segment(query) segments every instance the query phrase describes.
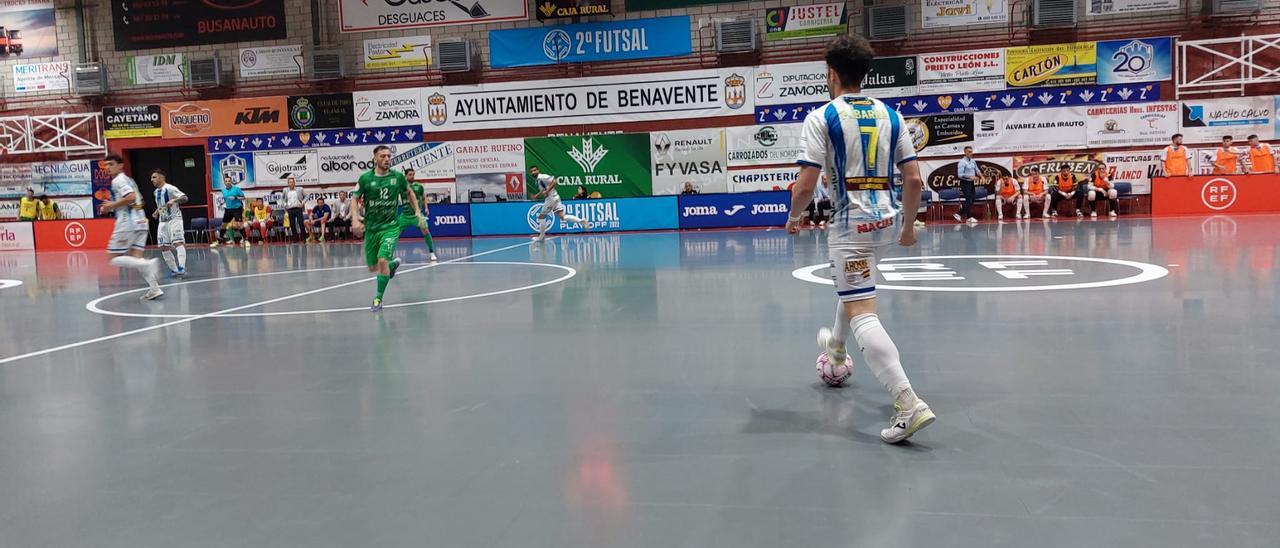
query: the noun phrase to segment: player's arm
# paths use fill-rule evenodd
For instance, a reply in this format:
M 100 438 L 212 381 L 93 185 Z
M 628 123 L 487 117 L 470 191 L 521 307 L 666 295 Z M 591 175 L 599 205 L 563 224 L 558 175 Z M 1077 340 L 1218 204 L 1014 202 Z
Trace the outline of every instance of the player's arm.
M 364 182 L 363 177 L 358 183 L 357 188 L 352 195 L 351 214 L 351 221 L 353 233 L 358 236 L 362 235 L 364 228 L 363 216 L 364 204 Z
M 422 209 L 419 204 L 415 193 L 406 185 L 405 189 L 405 193 L 407 196 L 408 201 L 417 218 L 419 227 L 426 227 L 426 222 L 424 218 Z
M 828 144 L 829 146 L 825 117 L 821 114 L 823 109 L 817 109 L 806 116 L 801 134 L 801 153 L 797 161 L 800 167 L 797 181 L 792 188 L 792 198 L 786 230 L 793 235 L 798 232 L 803 213 L 811 202 L 822 171 L 826 167 Z M 832 176 L 838 179 L 830 181 L 833 186 L 844 183 L 844 173 L 837 173 Z
M 903 193 L 902 200 L 904 215 L 899 240 L 899 244 L 903 246 L 910 246 L 916 244 L 915 223 L 915 215 L 920 204 L 925 182 L 922 178 L 914 144 L 904 119 L 899 113 L 891 111 L 889 115 L 897 118 L 899 132 L 894 153 L 894 157 L 903 179 Z M 910 219 L 907 218 L 906 212 L 910 212 Z
M 135 192 L 128 192 L 119 199 L 112 201 L 105 202 L 99 207 L 103 213 L 110 212 L 133 203 L 135 199 Z

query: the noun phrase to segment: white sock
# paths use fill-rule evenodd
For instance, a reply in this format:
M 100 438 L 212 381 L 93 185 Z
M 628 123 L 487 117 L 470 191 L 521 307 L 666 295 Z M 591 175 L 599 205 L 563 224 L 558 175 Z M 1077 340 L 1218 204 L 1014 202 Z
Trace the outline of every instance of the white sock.
M 898 350 L 879 320 L 877 314 L 862 314 L 852 319 L 853 335 L 861 350 L 864 358 L 874 375 L 895 399 L 903 403 L 913 403 L 915 397 L 901 364 Z
M 845 347 L 851 330 L 850 317 L 846 312 L 843 302 L 837 301 L 836 314 L 832 337 L 832 343 L 838 347 Z
M 565 215 L 562 219 L 566 222 L 578 224 L 582 224 L 585 222 L 580 218 L 573 215 Z
M 186 255 L 186 250 L 184 245 L 180 246 L 176 246 L 174 252 L 176 256 L 179 269 L 185 269 Z
M 550 216 L 542 220 L 539 220 L 539 239 L 545 238 L 545 234 L 551 223 Z
M 170 270 L 176 272 L 178 268 L 174 258 L 170 253 L 170 249 L 161 249 L 161 256 Z
M 132 268 L 138 271 L 147 282 L 150 287 L 154 288 L 158 287 L 157 279 L 152 275 L 152 271 L 155 259 L 149 260 L 127 255 L 123 255 L 112 258 L 109 263 L 120 268 Z

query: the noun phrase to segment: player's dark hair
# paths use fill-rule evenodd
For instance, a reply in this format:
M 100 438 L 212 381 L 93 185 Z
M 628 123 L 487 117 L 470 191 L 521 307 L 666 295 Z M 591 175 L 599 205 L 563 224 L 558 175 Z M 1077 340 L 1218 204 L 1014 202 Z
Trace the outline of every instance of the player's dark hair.
M 167 178 L 167 173 L 162 169 L 158 168 L 151 170 L 151 174 L 158 174 Z
M 1233 140 L 1232 136 L 1227 135 L 1222 137 L 1222 141 L 1224 141 Z
M 1040 173 L 1041 171 L 1039 167 L 1033 167 L 1031 170 L 1032 173 Z
M 1182 138 L 1183 136 L 1184 135 L 1180 133 L 1176 133 L 1171 137 L 1171 141 L 1173 139 Z
M 406 168 L 403 172 L 407 174 L 408 173 L 415 173 L 416 175 L 416 170 L 413 168 Z
M 1256 134 L 1252 134 L 1247 137 L 1248 140 L 1258 139 L 1258 137 Z
M 390 147 L 386 145 L 379 145 L 374 148 L 373 153 L 373 154 L 377 154 L 383 150 L 390 150 Z
M 825 54 L 826 63 L 839 77 L 842 84 L 847 87 L 857 87 L 861 85 L 870 67 L 874 54 L 872 47 L 866 39 L 857 35 L 846 35 L 835 38 L 829 45 Z
M 124 162 L 123 158 L 117 154 L 113 153 L 105 156 L 103 159 L 104 162 L 107 161 L 123 164 Z
M 535 165 L 531 165 L 530 164 L 529 169 L 539 169 L 539 166 Z
M 972 146 L 965 146 L 963 150 L 963 151 L 968 152 L 974 151 Z

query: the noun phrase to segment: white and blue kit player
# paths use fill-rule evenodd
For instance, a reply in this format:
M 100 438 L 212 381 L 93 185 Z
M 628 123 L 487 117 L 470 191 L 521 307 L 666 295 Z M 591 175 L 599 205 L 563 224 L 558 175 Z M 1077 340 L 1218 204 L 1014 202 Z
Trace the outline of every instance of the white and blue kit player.
M 154 169 L 151 175 L 151 182 L 153 187 L 156 208 L 152 215 L 158 220 L 157 233 L 157 243 L 160 248 L 161 255 L 173 276 L 185 276 L 186 251 L 185 246 L 185 234 L 180 204 L 188 202 L 188 197 L 178 188 L 167 182 L 167 175 L 162 169 Z
M 143 255 L 149 231 L 142 195 L 133 179 L 123 173 L 123 160 L 120 156 L 113 154 L 107 156 L 102 163 L 103 168 L 112 179 L 111 188 L 112 200 L 104 203 L 99 207 L 103 213 L 115 212 L 115 225 L 107 251 L 114 256 L 109 262 L 120 268 L 132 268 L 138 271 L 149 285 L 148 291 L 142 296 L 142 300 L 152 300 L 164 295 L 158 284 L 158 261 L 144 259 Z
M 545 197 L 541 211 L 537 216 L 539 235 L 532 239 L 538 242 L 545 240 L 545 235 L 551 223 L 546 220 L 549 212 L 553 212 L 561 221 L 580 224 L 584 230 L 589 230 L 590 226 L 585 220 L 572 215 L 566 215 L 564 206 L 556 189 L 558 182 L 554 176 L 540 173 L 538 166 L 530 166 L 529 173 L 538 186 L 539 192 L 534 195 L 534 199 L 541 199 Z
M 890 443 L 902 442 L 936 419 L 928 405 L 915 394 L 901 364 L 898 350 L 881 323 L 876 312 L 875 263 L 878 248 L 896 242 L 906 247 L 915 244 L 914 219 L 904 222 L 902 204 L 919 204 L 923 185 L 913 143 L 901 115 L 880 101 L 860 94 L 860 86 L 874 55 L 868 43 L 859 36 L 842 36 L 833 41 L 827 51 L 828 81 L 834 100 L 808 114 L 803 126 L 799 178 L 793 190 L 788 231 L 797 232 L 802 213 L 810 201 L 821 174 L 832 182 L 832 213 L 826 229 L 829 255 L 839 300 L 834 327 L 819 330 L 818 342 L 830 362 L 843 363 L 847 357 L 846 342 L 852 335 L 873 374 L 894 398 L 896 411 L 888 427 L 880 431 L 881 440 Z M 901 188 L 894 182 L 901 176 Z

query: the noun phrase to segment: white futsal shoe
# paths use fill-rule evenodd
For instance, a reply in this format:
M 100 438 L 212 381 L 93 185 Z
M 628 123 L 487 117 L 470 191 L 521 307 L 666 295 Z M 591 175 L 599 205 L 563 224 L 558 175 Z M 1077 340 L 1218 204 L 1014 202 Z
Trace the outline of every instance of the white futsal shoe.
M 831 329 L 827 327 L 821 327 L 817 334 L 817 341 L 821 350 L 827 353 L 829 361 L 835 364 L 839 364 L 844 362 L 847 356 L 847 352 L 845 346 L 837 347 L 833 345 L 833 334 Z
M 936 416 L 922 399 L 916 398 L 915 404 L 909 409 L 904 409 L 901 403 L 895 401 L 894 405 L 896 412 L 891 419 L 889 427 L 882 430 L 879 437 L 886 443 L 895 444 L 906 440 L 920 430 L 926 427 L 936 420 Z
M 145 301 L 149 301 L 154 300 L 164 295 L 163 291 L 157 287 L 155 288 L 151 288 L 141 296 L 140 300 Z

